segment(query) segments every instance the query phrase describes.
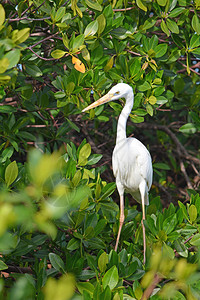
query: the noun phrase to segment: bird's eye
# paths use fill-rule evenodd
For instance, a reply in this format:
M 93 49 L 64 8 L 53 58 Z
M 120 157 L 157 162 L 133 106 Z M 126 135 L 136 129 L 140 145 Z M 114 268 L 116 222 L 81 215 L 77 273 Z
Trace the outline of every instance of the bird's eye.
M 121 92 L 118 91 L 114 94 L 118 94 L 117 95 Z

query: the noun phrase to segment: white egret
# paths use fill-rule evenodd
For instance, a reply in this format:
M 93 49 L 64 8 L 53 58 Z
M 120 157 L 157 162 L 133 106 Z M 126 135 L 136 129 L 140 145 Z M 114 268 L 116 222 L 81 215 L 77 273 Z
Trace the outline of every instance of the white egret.
M 143 236 L 144 258 L 144 264 L 146 259 L 146 244 L 145 229 L 143 221 L 145 220 L 145 205 L 149 205 L 148 192 L 152 184 L 152 176 L 153 174 L 151 157 L 149 152 L 145 146 L 141 142 L 135 138 L 126 138 L 126 123 L 133 106 L 134 96 L 132 87 L 124 83 L 120 83 L 111 88 L 111 89 L 107 94 L 84 109 L 83 112 L 96 107 L 107 102 L 123 98 L 125 98 L 126 102 L 119 117 L 117 128 L 116 144 L 113 152 L 112 159 L 113 172 L 116 179 L 116 184 L 120 199 L 120 223 L 115 247 L 115 251 L 117 251 L 121 231 L 124 221 L 124 193 L 125 191 L 131 194 L 136 201 L 142 204 L 142 222 Z

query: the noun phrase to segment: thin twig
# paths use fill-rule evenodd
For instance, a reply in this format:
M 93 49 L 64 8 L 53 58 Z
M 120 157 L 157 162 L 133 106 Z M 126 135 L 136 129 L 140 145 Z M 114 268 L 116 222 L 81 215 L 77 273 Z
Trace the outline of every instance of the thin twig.
M 22 18 L 8 19 L 7 20 L 8 22 L 12 22 L 26 20 L 30 22 L 35 21 L 43 21 L 49 19 L 51 19 L 51 17 L 36 18 L 20 17 Z
M 28 47 L 25 49 L 28 49 L 33 53 L 39 58 L 45 61 L 52 61 L 57 59 L 54 58 L 46 58 L 42 57 L 33 50 L 32 47 Z
M 135 6 L 126 8 L 118 9 L 113 9 L 114 12 L 127 11 L 132 10 L 136 8 Z

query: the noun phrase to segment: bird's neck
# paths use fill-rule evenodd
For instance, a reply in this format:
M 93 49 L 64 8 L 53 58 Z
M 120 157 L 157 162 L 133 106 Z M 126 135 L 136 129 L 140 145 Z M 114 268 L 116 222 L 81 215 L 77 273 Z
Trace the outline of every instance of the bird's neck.
M 126 139 L 126 128 L 127 120 L 132 109 L 133 105 L 133 97 L 134 99 L 133 93 L 126 97 L 126 102 L 124 107 L 120 115 L 118 120 L 117 131 L 117 136 L 116 143 L 118 143 Z

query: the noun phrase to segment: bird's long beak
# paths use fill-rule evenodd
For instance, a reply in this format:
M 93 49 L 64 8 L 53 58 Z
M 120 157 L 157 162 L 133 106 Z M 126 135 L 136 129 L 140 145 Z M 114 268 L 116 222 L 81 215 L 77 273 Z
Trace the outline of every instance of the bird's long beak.
M 106 95 L 102 97 L 98 100 L 94 102 L 90 105 L 81 111 L 84 112 L 91 109 L 103 104 L 108 102 L 112 99 L 113 95 L 114 94 L 107 93 Z

